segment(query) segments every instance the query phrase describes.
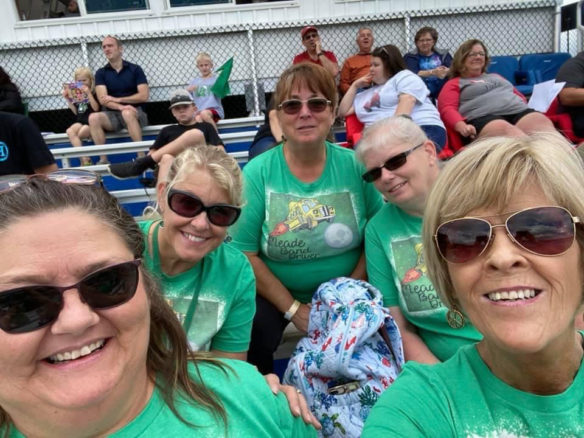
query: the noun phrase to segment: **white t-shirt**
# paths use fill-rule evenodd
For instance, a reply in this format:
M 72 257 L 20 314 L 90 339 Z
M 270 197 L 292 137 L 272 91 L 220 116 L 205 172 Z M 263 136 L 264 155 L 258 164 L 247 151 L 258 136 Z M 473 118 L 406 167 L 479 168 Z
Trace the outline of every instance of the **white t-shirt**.
M 429 91 L 422 79 L 415 74 L 408 70 L 402 70 L 392 77 L 384 84 L 371 87 L 358 92 L 353 103 L 358 119 L 367 126 L 381 119 L 393 116 L 398 105 L 399 95 L 406 94 L 413 96 L 416 100 L 411 116 L 414 122 L 420 126 L 427 125 L 436 125 L 444 128 L 437 109 L 429 99 Z

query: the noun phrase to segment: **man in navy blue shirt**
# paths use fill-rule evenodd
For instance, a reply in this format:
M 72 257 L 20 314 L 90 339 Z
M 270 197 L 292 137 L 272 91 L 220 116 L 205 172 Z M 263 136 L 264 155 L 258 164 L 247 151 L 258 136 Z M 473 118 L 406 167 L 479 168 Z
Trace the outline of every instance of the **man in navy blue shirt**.
M 102 107 L 102 111 L 90 114 L 89 123 L 92 138 L 95 144 L 105 144 L 105 131 L 118 131 L 125 127 L 127 128 L 132 141 L 142 141 L 142 126 L 147 125 L 147 116 L 140 105 L 149 99 L 149 89 L 146 77 L 142 69 L 139 65 L 122 60 L 123 48 L 121 43 L 116 37 L 108 36 L 102 41 L 102 50 L 108 61 L 106 65 L 98 70 L 95 76 L 96 92 L 98 100 Z M 102 156 L 99 163 L 107 163 L 107 157 Z

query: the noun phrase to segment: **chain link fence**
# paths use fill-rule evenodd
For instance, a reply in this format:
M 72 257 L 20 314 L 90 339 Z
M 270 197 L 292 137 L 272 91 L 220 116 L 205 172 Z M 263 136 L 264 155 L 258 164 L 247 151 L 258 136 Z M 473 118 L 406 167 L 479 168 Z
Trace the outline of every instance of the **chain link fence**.
M 232 95 L 224 98 L 226 117 L 242 117 L 265 108 L 263 91 L 272 92 L 279 75 L 290 64 L 295 54 L 304 50 L 299 33 L 300 28 L 308 23 L 290 23 L 260 23 L 250 26 L 218 27 L 206 30 L 153 32 L 149 34 L 119 34 L 124 46 L 124 59 L 141 65 L 147 76 L 151 90 L 150 101 L 146 107 L 151 124 L 170 123 L 172 119 L 167 108 L 167 101 L 172 90 L 183 87 L 198 74 L 195 63 L 195 55 L 203 50 L 211 55 L 216 68 L 233 56 L 234 65 L 230 80 Z M 464 40 L 477 37 L 484 41 L 492 55 L 514 55 L 553 51 L 555 37 L 555 0 L 542 0 L 505 6 L 475 7 L 444 10 L 421 11 L 356 18 L 331 18 L 313 21 L 320 33 L 323 49 L 334 51 L 341 66 L 343 61 L 357 51 L 355 39 L 359 28 L 366 26 L 373 30 L 376 45 L 394 44 L 404 53 L 414 48 L 413 37 L 418 28 L 425 26 L 435 27 L 439 33 L 438 47 L 454 52 Z M 85 64 L 95 71 L 107 62 L 101 51 L 101 38 L 78 37 L 53 41 L 6 45 L 0 52 L 0 63 L 19 87 L 32 116 L 44 131 L 63 132 L 73 119 L 61 95 L 62 84 L 71 80 L 75 68 Z

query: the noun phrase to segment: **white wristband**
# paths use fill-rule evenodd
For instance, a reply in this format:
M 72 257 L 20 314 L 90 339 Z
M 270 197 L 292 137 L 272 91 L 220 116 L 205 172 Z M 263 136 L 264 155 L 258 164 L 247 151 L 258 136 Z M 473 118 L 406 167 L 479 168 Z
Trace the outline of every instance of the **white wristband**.
M 298 310 L 301 304 L 298 300 L 294 300 L 293 304 L 290 307 L 284 314 L 284 318 L 289 321 L 291 320 Z

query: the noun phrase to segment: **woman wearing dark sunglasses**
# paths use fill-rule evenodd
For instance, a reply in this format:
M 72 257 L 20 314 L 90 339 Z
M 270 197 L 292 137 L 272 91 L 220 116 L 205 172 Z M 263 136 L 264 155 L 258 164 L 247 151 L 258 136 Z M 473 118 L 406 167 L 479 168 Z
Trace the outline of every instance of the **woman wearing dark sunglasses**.
M 398 116 L 376 122 L 365 130 L 357 150 L 357 157 L 364 162 L 367 170 L 363 175 L 364 180 L 372 183 L 388 202 L 382 208 L 367 225 L 365 236 L 365 249 L 367 264 L 368 281 L 382 292 L 385 306 L 389 307 L 392 315 L 401 330 L 405 359 L 425 363 L 434 363 L 448 359 L 462 346 L 481 340 L 480 334 L 469 324 L 462 329 L 456 329 L 449 326 L 445 317 L 448 309 L 443 305 L 427 274 L 426 264 L 423 257 L 421 240 L 422 220 L 427 198 L 433 185 L 439 174 L 439 166 L 434 145 L 426 136 L 422 129 L 406 117 Z
M 354 152 L 325 141 L 336 116 L 337 90 L 333 77 L 321 67 L 310 63 L 300 63 L 289 68 L 280 77 L 275 93 L 279 120 L 285 140 L 282 144 L 262 154 L 247 164 L 244 169 L 246 204 L 241 217 L 232 232 L 234 245 L 248 256 L 252 264 L 257 282 L 257 307 L 249 353 L 249 361 L 257 366 L 263 374 L 273 371 L 273 353 L 279 345 L 285 327 L 291 321 L 299 330 L 306 332 L 308 326 L 309 304 L 318 285 L 335 277 L 344 276 L 363 278 L 365 271 L 363 251 L 363 233 L 366 222 L 381 206 L 381 198 L 375 189 L 361 180 L 362 167 L 355 159 Z
M 161 171 L 162 182 L 157 185 L 158 204 L 161 220 L 150 220 L 139 223 L 147 239 L 144 255 L 145 264 L 161 283 L 165 296 L 175 311 L 185 330 L 192 348 L 196 350 L 209 350 L 218 356 L 235 358 L 245 360 L 250 340 L 252 322 L 255 311 L 255 280 L 249 261 L 242 253 L 224 243 L 228 227 L 236 222 L 241 212 L 241 172 L 237 162 L 220 148 L 209 146 L 188 148 L 173 160 L 166 175 Z
M 419 76 L 407 69 L 405 62 L 398 48 L 392 44 L 375 48 L 372 53 L 370 73 L 354 82 L 344 96 L 339 107 L 339 116 L 346 116 L 355 113 L 358 118 L 366 127 L 376 121 L 395 115 L 408 115 L 424 130 L 426 134 L 435 144 L 438 151 L 442 150 L 446 143 L 446 132 L 437 110 L 430 99 L 428 87 Z
M 76 176 L 71 180 L 61 172 L 58 179 L 16 180 L 0 189 L 0 391 L 0 435 L 14 437 L 72 437 L 105 436 L 128 438 L 142 436 L 193 436 L 201 432 L 211 436 L 315 436 L 314 430 L 290 416 L 283 396 L 274 397 L 261 375 L 241 361 L 211 359 L 206 355 L 191 352 L 184 331 L 153 280 L 143 268 L 140 260 L 144 247 L 143 235 L 132 217 L 121 208 L 114 197 L 98 187 L 82 185 Z
M 584 235 L 581 220 L 584 215 L 584 198 L 580 195 L 584 182 L 584 164 L 565 139 L 555 134 L 541 134 L 530 137 L 485 139 L 462 152 L 446 165 L 432 190 L 424 218 L 423 241 L 430 277 L 454 320 L 462 327 L 470 320 L 484 337 L 478 344 L 463 347 L 448 361 L 430 367 L 409 362 L 400 376 L 374 407 L 362 437 L 391 436 L 522 436 L 539 437 L 584 436 L 584 391 L 583 332 L 576 331 L 577 319 L 581 322 L 584 287 Z

